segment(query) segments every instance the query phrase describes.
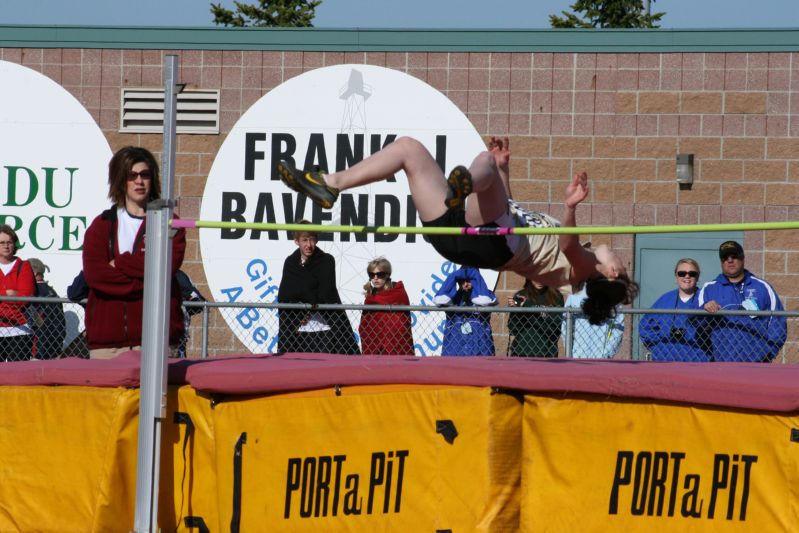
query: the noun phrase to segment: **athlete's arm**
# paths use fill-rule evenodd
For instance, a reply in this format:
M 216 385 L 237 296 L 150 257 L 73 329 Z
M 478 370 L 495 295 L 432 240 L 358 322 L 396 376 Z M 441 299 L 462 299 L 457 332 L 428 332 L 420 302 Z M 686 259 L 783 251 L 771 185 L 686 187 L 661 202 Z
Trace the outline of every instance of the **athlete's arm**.
M 581 245 L 577 234 L 561 234 L 559 240 L 561 250 L 566 256 L 572 268 L 572 283 L 577 284 L 596 275 L 599 262 L 595 253 Z M 588 195 L 589 190 L 587 182 L 588 177 L 586 171 L 576 174 L 566 190 L 565 207 L 565 215 L 562 221 L 562 227 L 577 227 L 576 220 L 576 208 Z
M 507 137 L 503 138 L 491 137 L 488 146 L 489 151 L 494 157 L 497 167 L 499 175 L 505 187 L 508 197 L 512 198 L 509 179 L 509 161 L 511 153 L 509 146 L 509 140 Z

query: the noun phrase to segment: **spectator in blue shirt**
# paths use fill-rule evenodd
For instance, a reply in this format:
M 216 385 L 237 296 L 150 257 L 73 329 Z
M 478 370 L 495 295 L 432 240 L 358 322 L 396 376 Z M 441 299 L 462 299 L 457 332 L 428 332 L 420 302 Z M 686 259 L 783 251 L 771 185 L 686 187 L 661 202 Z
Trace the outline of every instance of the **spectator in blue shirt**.
M 495 352 L 490 321 L 490 313 L 471 311 L 448 311 L 443 338 L 442 356 L 459 356 L 474 355 L 493 356 Z M 496 295 L 488 288 L 478 269 L 471 267 L 461 267 L 448 276 L 434 298 L 435 305 L 461 307 L 484 306 L 497 305 Z
M 741 315 L 716 315 L 703 321 L 711 337 L 713 360 L 720 361 L 768 362 L 774 359 L 786 341 L 787 325 L 785 316 Z M 735 241 L 726 241 L 719 248 L 722 272 L 716 279 L 705 284 L 698 294 L 697 305 L 710 313 L 715 313 L 720 310 L 783 311 L 783 306 L 777 294 L 771 285 L 745 269 L 745 257 L 743 247 Z
M 648 314 L 643 316 L 639 324 L 639 334 L 642 342 L 650 352 L 652 360 L 659 361 L 708 361 L 710 357 L 709 348 L 709 340 L 703 331 L 697 331 L 696 325 L 699 319 L 696 315 L 676 314 Z M 652 307 L 654 309 L 697 309 L 697 284 L 701 271 L 698 262 L 691 258 L 683 258 L 678 261 L 674 270 L 677 288 L 666 293 L 659 297 Z

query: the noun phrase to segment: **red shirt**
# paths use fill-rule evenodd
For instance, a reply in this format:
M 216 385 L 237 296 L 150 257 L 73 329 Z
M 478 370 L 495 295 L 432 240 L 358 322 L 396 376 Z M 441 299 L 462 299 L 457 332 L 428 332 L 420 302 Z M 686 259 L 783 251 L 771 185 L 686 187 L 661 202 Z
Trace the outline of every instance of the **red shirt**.
M 400 355 L 414 355 L 410 313 L 406 312 L 371 311 L 363 311 L 359 329 L 362 347 L 361 352 L 365 354 Z M 387 288 L 374 294 L 368 294 L 365 299 L 364 305 L 409 305 L 409 299 L 401 281 L 397 281 L 391 289 Z
M 14 290 L 18 296 L 34 296 L 36 292 L 36 281 L 31 267 L 29 263 L 16 257 L 14 263 L 8 274 L 4 275 L 0 270 L 0 294 L 6 296 L 8 290 Z M 11 327 L 26 324 L 27 319 L 23 310 L 29 303 L 5 301 L 0 303 L 0 327 Z

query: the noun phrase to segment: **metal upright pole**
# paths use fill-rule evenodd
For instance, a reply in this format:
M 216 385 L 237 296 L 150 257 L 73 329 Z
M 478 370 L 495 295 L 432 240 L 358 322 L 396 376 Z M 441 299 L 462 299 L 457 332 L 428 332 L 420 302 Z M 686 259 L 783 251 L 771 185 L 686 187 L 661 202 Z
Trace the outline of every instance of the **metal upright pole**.
M 203 305 L 202 325 L 201 354 L 202 358 L 208 358 L 208 346 L 209 340 L 208 336 L 209 320 L 209 308 L 207 305 Z
M 574 315 L 572 310 L 567 308 L 566 315 L 566 333 L 564 341 L 565 355 L 568 358 L 572 358 L 573 356 L 574 327 L 575 327 L 574 320 Z
M 171 287 L 171 272 L 172 250 L 169 224 L 174 206 L 173 195 L 177 86 L 177 56 L 169 55 L 164 58 L 164 128 L 161 178 L 162 182 L 161 199 L 148 203 L 146 224 L 147 234 L 145 259 L 144 306 L 140 385 L 140 403 L 136 484 L 135 533 L 158 532 L 158 489 L 160 469 L 160 455 L 161 425 L 166 415 L 167 367 L 169 316 L 169 299 Z

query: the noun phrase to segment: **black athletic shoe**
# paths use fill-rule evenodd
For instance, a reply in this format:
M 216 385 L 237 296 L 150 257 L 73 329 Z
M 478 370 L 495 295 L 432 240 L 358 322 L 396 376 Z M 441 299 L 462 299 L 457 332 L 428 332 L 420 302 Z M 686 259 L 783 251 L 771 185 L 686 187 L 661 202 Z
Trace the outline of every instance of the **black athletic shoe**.
M 282 161 L 277 164 L 276 168 L 282 181 L 289 187 L 297 192 L 305 195 L 318 205 L 326 209 L 332 208 L 338 198 L 339 190 L 327 185 L 324 179 L 324 173 L 318 170 L 308 171 L 298 171 L 293 165 L 286 161 Z
M 472 182 L 472 178 L 468 169 L 463 166 L 456 166 L 450 173 L 447 182 L 449 188 L 445 202 L 446 206 L 450 209 L 464 209 L 466 197 L 473 191 Z

